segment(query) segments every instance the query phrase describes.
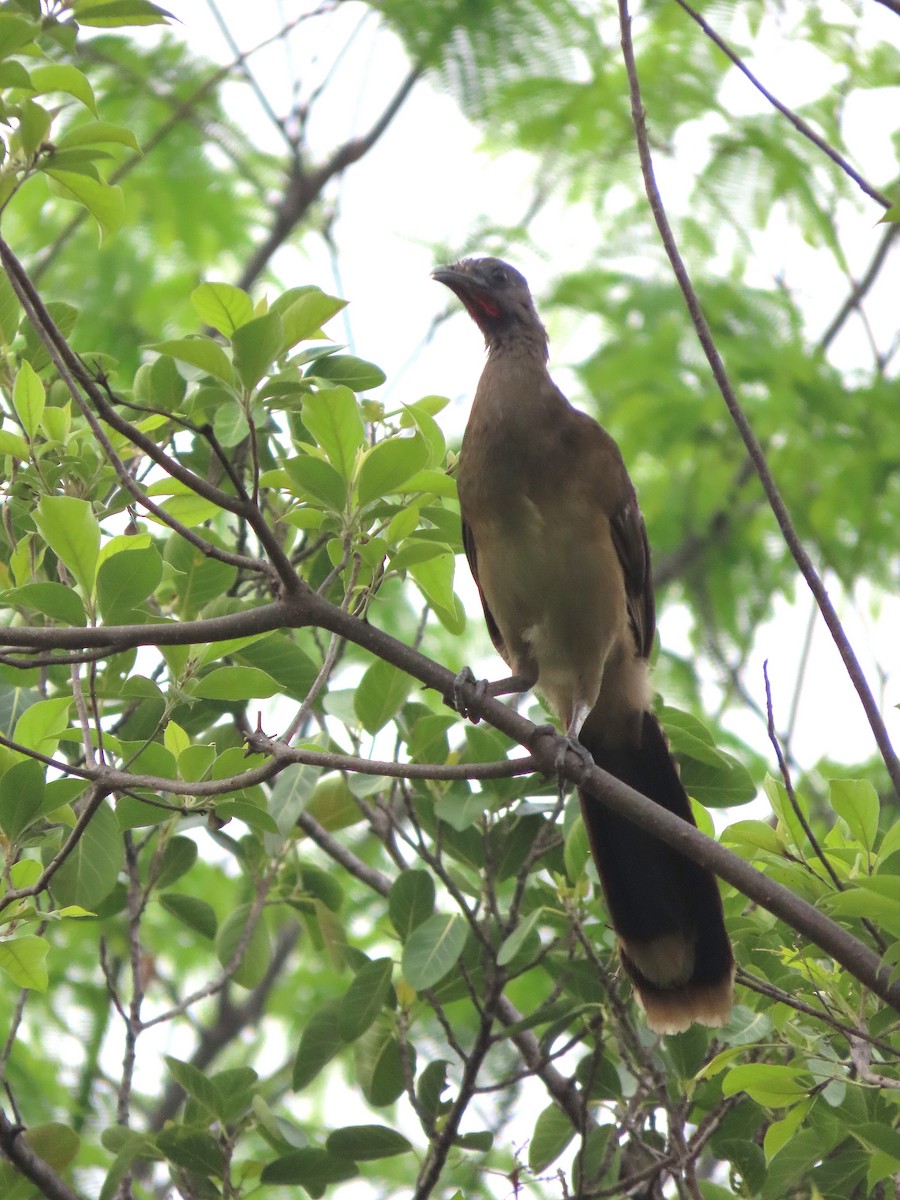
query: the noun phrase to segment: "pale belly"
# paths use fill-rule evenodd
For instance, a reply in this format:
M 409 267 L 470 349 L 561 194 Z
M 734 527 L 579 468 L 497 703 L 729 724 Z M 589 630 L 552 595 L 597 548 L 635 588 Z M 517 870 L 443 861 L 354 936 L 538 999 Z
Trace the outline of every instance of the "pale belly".
M 597 703 L 608 659 L 630 645 L 623 577 L 605 518 L 592 511 L 590 520 L 579 521 L 570 509 L 565 527 L 548 530 L 535 505 L 525 499 L 517 507 L 514 520 L 480 522 L 473 532 L 478 552 L 480 582 L 488 604 L 503 637 L 510 667 L 518 674 L 537 673 L 537 685 L 567 726 L 576 709 L 591 708 Z

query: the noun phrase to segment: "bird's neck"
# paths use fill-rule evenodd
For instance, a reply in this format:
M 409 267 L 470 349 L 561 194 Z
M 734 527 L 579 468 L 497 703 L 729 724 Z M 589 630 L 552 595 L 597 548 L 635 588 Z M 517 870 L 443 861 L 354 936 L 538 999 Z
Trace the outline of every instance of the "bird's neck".
M 547 334 L 541 323 L 525 326 L 516 323 L 508 328 L 493 332 L 486 340 L 489 361 L 510 356 L 514 356 L 524 361 L 534 361 L 540 369 L 544 369 L 549 356 Z

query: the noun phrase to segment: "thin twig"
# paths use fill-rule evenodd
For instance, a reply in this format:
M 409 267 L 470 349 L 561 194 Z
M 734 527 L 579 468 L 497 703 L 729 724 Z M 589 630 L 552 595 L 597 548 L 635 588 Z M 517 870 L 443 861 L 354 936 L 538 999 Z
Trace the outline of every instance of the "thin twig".
M 826 155 L 859 186 L 862 191 L 886 209 L 891 207 L 891 200 L 871 185 L 823 138 L 805 121 L 780 101 L 764 87 L 733 49 L 718 35 L 699 13 L 684 0 L 675 0 L 679 5 L 700 27 L 709 39 L 720 49 L 762 95 L 805 137 Z
M 111 185 L 117 183 L 145 161 L 150 154 L 168 137 L 206 94 L 223 81 L 249 58 L 278 40 L 284 38 L 299 24 L 330 9 L 332 3 L 324 3 L 317 9 L 303 14 L 284 24 L 282 28 L 250 49 L 236 57 L 233 61 L 217 69 L 184 100 L 175 107 L 168 118 L 141 144 L 141 148 L 126 159 L 112 172 L 107 181 Z M 61 231 L 34 268 L 34 278 L 37 282 L 52 264 L 66 244 L 88 218 L 87 209 L 81 209 Z
M 629 83 L 632 116 L 646 193 L 664 246 L 684 297 L 694 327 L 724 401 L 748 451 L 786 543 L 816 600 L 862 705 L 896 791 L 900 797 L 900 761 L 895 752 L 877 704 L 824 585 L 798 535 L 770 470 L 763 451 L 740 404 L 677 246 L 655 179 L 631 35 L 631 24 L 627 0 L 618 0 L 623 54 Z
M 900 225 L 893 223 L 887 225 L 867 270 L 860 280 L 855 284 L 840 309 L 821 336 L 817 345 L 819 351 L 825 354 L 853 311 L 860 310 L 860 304 L 875 282 L 886 260 L 895 239 L 900 231 Z
M 425 70 L 424 65 L 416 65 L 408 73 L 392 99 L 367 133 L 361 137 L 349 140 L 339 147 L 322 166 L 311 172 L 306 172 L 298 161 L 293 162 L 284 195 L 276 211 L 271 230 L 245 267 L 238 282 L 239 287 L 247 291 L 258 278 L 275 252 L 284 242 L 331 179 L 337 176 L 365 155 L 379 139 L 392 121 Z
M 770 741 L 774 749 L 789 802 L 814 852 L 831 879 L 836 889 L 840 891 L 844 891 L 844 885 L 825 854 L 804 813 L 795 792 L 789 768 L 785 760 L 775 728 L 771 689 L 768 672 L 768 659 L 763 662 L 763 670 L 766 698 L 767 730 Z

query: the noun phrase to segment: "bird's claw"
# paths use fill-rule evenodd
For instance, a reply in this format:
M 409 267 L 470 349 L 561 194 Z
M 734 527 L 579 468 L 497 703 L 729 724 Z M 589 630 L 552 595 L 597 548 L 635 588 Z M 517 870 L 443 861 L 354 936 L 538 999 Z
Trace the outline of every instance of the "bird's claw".
M 469 667 L 465 666 L 457 675 L 452 686 L 452 706 L 462 716 L 469 719 L 474 723 L 478 723 L 481 719 L 479 714 L 471 712 L 464 696 L 465 688 L 474 687 L 477 700 L 485 698 L 488 694 L 489 683 L 486 679 L 477 679 Z
M 592 756 L 583 744 L 575 737 L 571 735 L 565 735 L 563 740 L 559 741 L 555 757 L 555 768 L 559 793 L 562 800 L 568 787 L 568 780 L 565 774 L 566 755 L 571 751 L 577 756 L 585 769 L 589 769 L 596 765 Z M 536 735 L 551 734 L 556 738 L 560 739 L 560 732 L 554 725 L 546 724 L 537 727 Z

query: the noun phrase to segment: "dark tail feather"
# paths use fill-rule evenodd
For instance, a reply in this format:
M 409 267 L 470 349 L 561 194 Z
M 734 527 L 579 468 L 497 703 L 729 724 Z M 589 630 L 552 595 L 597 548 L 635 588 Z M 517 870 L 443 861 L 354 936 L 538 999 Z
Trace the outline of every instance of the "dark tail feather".
M 606 809 L 600 801 L 581 791 L 581 808 L 612 924 L 619 939 L 622 962 L 632 980 L 651 1029 L 661 1033 L 680 1032 L 695 1022 L 713 1026 L 724 1024 L 731 1010 L 734 961 L 724 924 L 722 902 L 714 875 L 631 823 Z M 685 820 L 695 824 L 687 796 L 658 721 L 652 713 L 645 712 L 640 745 L 609 749 L 595 733 L 580 738 L 599 766 Z

